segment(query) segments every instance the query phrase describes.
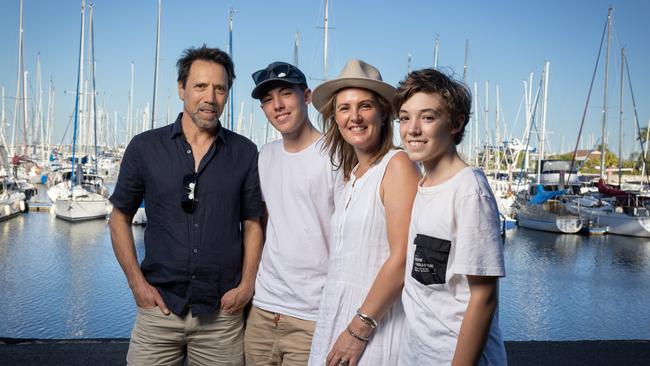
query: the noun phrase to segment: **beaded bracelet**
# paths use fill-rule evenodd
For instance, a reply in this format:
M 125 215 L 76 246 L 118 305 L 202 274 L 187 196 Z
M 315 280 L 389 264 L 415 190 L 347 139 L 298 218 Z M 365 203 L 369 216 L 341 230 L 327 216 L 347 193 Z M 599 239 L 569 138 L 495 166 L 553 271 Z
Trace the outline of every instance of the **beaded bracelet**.
M 349 326 L 346 327 L 347 331 L 350 335 L 358 340 L 365 342 L 367 342 L 369 341 L 369 337 L 364 337 L 355 333 L 355 332 L 351 330 Z
M 362 322 L 368 325 L 373 329 L 377 328 L 378 323 L 377 321 L 368 315 L 361 312 L 361 309 L 359 308 L 356 313 L 356 314 Z

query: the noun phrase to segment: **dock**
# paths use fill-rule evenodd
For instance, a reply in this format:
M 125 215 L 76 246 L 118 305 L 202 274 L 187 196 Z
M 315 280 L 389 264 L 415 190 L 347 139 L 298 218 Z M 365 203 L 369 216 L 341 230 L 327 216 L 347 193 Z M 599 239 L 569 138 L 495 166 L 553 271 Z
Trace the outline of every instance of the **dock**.
M 28 205 L 29 209 L 29 211 L 40 212 L 49 212 L 51 208 L 52 203 L 51 202 L 39 201 L 30 201 Z
M 639 365 L 646 364 L 650 358 L 650 340 L 591 340 L 587 341 L 505 341 L 509 366 L 540 366 L 552 365 L 556 366 L 605 365 Z M 128 339 L 34 340 L 0 339 L 0 365 L 21 365 L 25 366 L 38 365 L 67 365 L 72 366 L 90 365 L 97 366 L 125 364 L 128 347 Z

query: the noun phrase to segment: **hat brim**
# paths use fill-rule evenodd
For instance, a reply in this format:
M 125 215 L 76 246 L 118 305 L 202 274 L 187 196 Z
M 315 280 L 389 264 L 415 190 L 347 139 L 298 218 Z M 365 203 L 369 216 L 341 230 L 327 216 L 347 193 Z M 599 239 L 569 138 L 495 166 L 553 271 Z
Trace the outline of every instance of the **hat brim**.
M 287 84 L 294 85 L 301 85 L 304 83 L 293 80 L 286 78 L 271 78 L 264 81 L 259 84 L 253 89 L 251 93 L 251 97 L 255 99 L 261 99 L 267 91 L 271 89 L 275 85 Z
M 375 92 L 385 98 L 387 102 L 391 103 L 396 92 L 396 88 L 385 82 L 377 80 L 365 78 L 339 78 L 324 82 L 315 88 L 312 95 L 312 103 L 316 109 L 320 112 L 334 93 L 345 88 L 357 88 L 366 89 Z

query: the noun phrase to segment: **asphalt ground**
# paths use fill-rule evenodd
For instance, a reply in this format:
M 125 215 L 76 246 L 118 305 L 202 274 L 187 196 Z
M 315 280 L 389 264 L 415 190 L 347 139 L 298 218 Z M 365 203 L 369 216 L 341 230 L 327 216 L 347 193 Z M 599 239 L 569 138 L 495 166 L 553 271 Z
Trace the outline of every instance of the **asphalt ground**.
M 539 366 L 546 365 L 560 366 L 567 365 L 575 366 L 584 365 L 650 365 L 650 340 L 638 340 L 624 341 L 609 340 L 605 341 L 511 341 L 506 343 L 509 365 Z M 0 365 L 41 366 L 56 365 L 87 366 L 124 365 L 129 339 L 46 340 L 0 339 Z

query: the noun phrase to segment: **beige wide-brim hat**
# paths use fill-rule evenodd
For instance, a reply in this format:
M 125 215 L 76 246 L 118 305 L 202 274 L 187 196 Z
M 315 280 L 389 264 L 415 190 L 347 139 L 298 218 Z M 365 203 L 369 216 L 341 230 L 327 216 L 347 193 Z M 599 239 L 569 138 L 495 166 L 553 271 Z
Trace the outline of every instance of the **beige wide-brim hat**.
M 312 103 L 319 112 L 326 105 L 332 95 L 341 89 L 353 87 L 366 89 L 377 93 L 383 97 L 391 104 L 396 90 L 397 89 L 389 84 L 382 81 L 382 77 L 378 69 L 371 65 L 363 61 L 356 59 L 352 59 L 348 61 L 338 77 L 324 82 L 315 88 L 312 95 Z

